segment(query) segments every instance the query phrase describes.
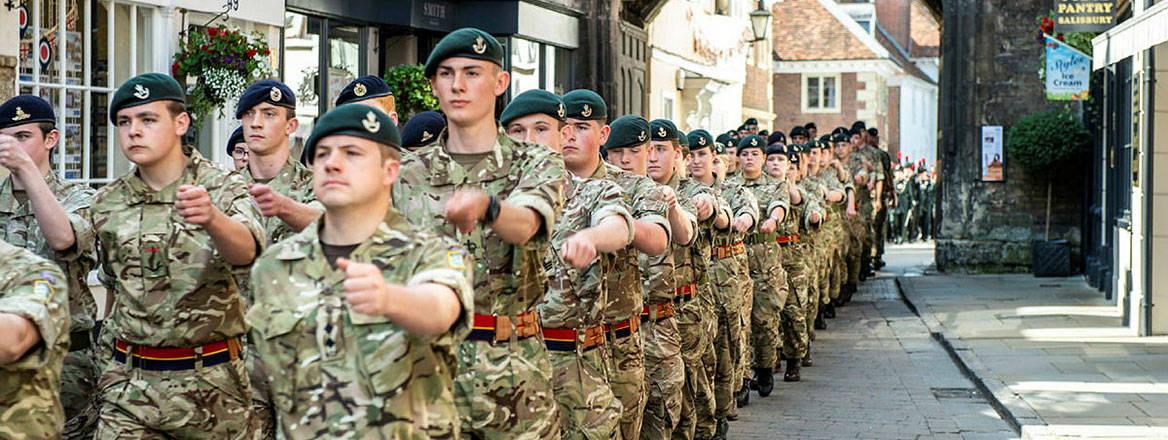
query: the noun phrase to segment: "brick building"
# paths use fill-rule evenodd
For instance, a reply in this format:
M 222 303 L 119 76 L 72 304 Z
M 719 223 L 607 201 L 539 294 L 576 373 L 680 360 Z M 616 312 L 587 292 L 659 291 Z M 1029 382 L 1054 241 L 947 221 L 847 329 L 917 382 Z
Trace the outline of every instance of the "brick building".
M 895 157 L 902 153 L 914 160 L 924 158 L 931 165 L 935 157 L 936 133 L 938 23 L 919 0 L 836 1 L 832 0 L 789 0 L 773 4 L 773 81 L 775 128 L 784 131 L 807 122 L 814 122 L 824 131 L 836 126 L 849 126 L 858 119 L 881 130 L 882 145 Z

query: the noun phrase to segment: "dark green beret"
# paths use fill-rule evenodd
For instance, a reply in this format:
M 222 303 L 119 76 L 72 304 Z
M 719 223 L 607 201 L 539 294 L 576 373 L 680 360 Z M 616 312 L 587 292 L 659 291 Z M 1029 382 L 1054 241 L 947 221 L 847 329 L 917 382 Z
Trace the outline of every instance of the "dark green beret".
M 741 139 L 737 145 L 738 151 L 737 150 L 738 156 L 742 154 L 744 150 L 755 148 L 762 150 L 765 154 L 766 141 L 758 135 L 751 135 Z
M 334 109 L 319 118 L 306 142 L 303 157 L 305 162 L 309 164 L 313 163 L 315 146 L 323 138 L 335 135 L 348 135 L 367 139 L 400 150 L 401 144 L 400 135 L 397 128 L 389 117 L 378 109 L 359 104 L 345 104 Z
M 799 154 L 796 153 L 792 151 L 788 151 L 788 160 L 793 164 L 800 164 L 801 160 Z
M 759 125 L 759 123 L 757 119 L 752 117 L 747 119 L 746 119 L 743 125 Z
M 382 78 L 375 75 L 365 75 L 350 82 L 340 93 L 335 101 L 335 107 L 348 103 L 361 101 L 374 98 L 393 95 L 393 94 L 387 83 Z
M 772 144 L 774 145 L 767 146 L 764 151 L 767 156 L 776 154 L 786 156 L 791 151 L 786 145 L 782 144 Z
M 696 150 L 708 147 L 713 147 L 716 143 L 708 131 L 702 129 L 698 129 L 691 132 L 686 136 L 690 150 Z
M 680 146 L 683 148 L 688 149 L 689 145 L 688 141 L 688 137 L 684 131 L 679 130 L 678 133 L 679 133 L 679 137 L 678 141 Z
M 731 136 L 727 134 L 723 133 L 716 137 L 715 141 L 724 145 L 724 147 L 732 147 L 736 144 L 732 140 Z
M 505 108 L 500 117 L 500 123 L 505 126 L 515 119 L 534 114 L 545 114 L 562 122 L 565 118 L 566 114 L 565 106 L 560 97 L 551 92 L 540 89 L 533 89 L 524 92 L 514 98 Z
M 850 133 L 834 133 L 831 138 L 832 143 L 845 142 L 850 142 Z
M 642 117 L 638 115 L 625 115 L 613 121 L 610 125 L 610 132 L 608 140 L 604 147 L 605 150 L 633 147 L 645 144 L 650 140 L 649 129 L 650 131 L 649 123 Z
M 787 145 L 788 153 L 789 155 L 794 154 L 803 153 L 807 151 L 806 146 L 808 144 L 791 144 Z
M 582 89 L 578 89 L 569 92 L 561 96 L 566 108 L 567 118 L 586 120 L 595 120 L 606 121 L 608 116 L 607 113 L 607 105 L 601 96 L 590 90 Z
M 725 145 L 719 142 L 714 142 L 714 150 L 715 154 L 720 155 L 726 154 L 726 149 Z
M 676 126 L 672 121 L 665 119 L 656 119 L 649 122 L 650 128 L 651 140 L 656 141 L 679 141 L 680 137 L 679 132 Z
M 504 51 L 502 45 L 491 35 L 477 28 L 462 28 L 452 32 L 441 39 L 431 52 L 424 66 L 424 76 L 432 77 L 436 74 L 439 63 L 447 59 L 457 57 L 476 59 L 492 62 L 503 67 Z
M 821 149 L 826 150 L 831 150 L 833 146 L 833 143 L 829 141 L 820 141 L 817 146 Z
M 56 123 L 55 113 L 51 105 L 41 97 L 33 95 L 19 95 L 0 105 L 0 128 L 6 128 L 24 124 L 45 122 Z
M 790 130 L 789 135 L 790 137 L 801 136 L 808 137 L 809 135 L 807 129 L 802 126 L 795 126 Z
M 830 134 L 825 134 L 821 136 L 820 136 L 818 140 L 818 142 L 823 143 L 830 143 L 832 135 Z
M 136 76 L 128 80 L 119 87 L 112 97 L 110 104 L 109 117 L 112 123 L 116 123 L 117 112 L 123 109 L 163 100 L 170 100 L 185 103 L 185 94 L 179 83 L 172 77 L 159 73 L 144 73 Z
M 851 126 L 852 130 L 857 130 L 857 131 L 861 130 L 866 131 L 867 128 L 865 123 L 862 121 L 856 121 Z

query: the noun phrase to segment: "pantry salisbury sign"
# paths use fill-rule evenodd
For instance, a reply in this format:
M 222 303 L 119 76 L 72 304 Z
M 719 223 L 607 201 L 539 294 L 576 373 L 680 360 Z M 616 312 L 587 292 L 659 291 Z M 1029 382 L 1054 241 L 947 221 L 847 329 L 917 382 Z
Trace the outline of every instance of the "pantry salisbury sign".
M 1106 31 L 1114 25 L 1115 15 L 1115 0 L 1057 0 L 1055 10 L 1055 31 L 1060 33 L 1075 32 L 1089 32 L 1098 33 Z

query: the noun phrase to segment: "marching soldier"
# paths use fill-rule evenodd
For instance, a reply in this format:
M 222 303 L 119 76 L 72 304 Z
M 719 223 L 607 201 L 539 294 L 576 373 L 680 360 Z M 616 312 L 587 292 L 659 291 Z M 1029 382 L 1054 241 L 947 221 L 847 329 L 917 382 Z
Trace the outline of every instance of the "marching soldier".
M 753 192 L 766 216 L 751 235 L 746 238 L 749 255 L 751 277 L 754 283 L 751 311 L 750 340 L 753 356 L 753 365 L 760 397 L 768 397 L 773 389 L 773 371 L 777 364 L 777 349 L 781 343 L 779 318 L 788 294 L 786 274 L 781 265 L 781 256 L 777 239 L 781 235 L 788 235 L 781 228 L 787 215 L 789 194 L 773 179 L 765 173 L 765 141 L 759 136 L 747 136 L 738 144 L 738 157 L 742 173 L 731 180 L 730 184 L 743 186 Z
M 399 118 L 396 110 L 395 97 L 385 80 L 375 75 L 366 75 L 355 79 L 345 86 L 336 98 L 334 108 L 349 103 L 363 104 L 377 109 L 389 116 L 394 126 L 398 126 Z
M 229 137 L 226 146 L 226 151 L 228 155 L 232 157 L 234 170 L 239 171 L 247 167 L 249 154 L 243 132 L 242 126 L 236 128 Z
M 879 159 L 882 178 L 882 187 L 879 193 L 881 197 L 877 200 L 876 235 L 876 245 L 873 263 L 873 269 L 880 269 L 886 264 L 883 260 L 885 240 L 888 234 L 888 212 L 897 206 L 895 183 L 893 179 L 892 162 L 890 154 L 884 149 L 880 147 L 879 134 L 876 127 L 868 127 L 867 132 L 869 151 Z
M 0 260 L 5 262 L 0 269 L 0 437 L 15 440 L 32 440 L 60 438 L 66 420 L 60 399 L 62 365 L 70 346 L 70 325 L 69 292 L 65 275 L 55 264 L 29 250 L 16 247 L 0 239 Z
M 641 314 L 644 327 L 641 332 L 645 355 L 647 396 L 640 438 L 648 440 L 669 438 L 680 420 L 682 392 L 685 376 L 675 313 L 674 300 L 678 283 L 674 260 L 675 248 L 689 245 L 692 241 L 695 221 L 693 215 L 683 207 L 683 202 L 669 186 L 660 185 L 666 206 L 666 216 L 670 230 L 669 250 L 661 255 L 640 254 L 638 260 L 642 272 L 645 294 Z M 638 115 L 625 115 L 613 121 L 609 138 L 605 146 L 608 162 L 631 174 L 648 176 L 650 124 Z
M 789 211 L 782 222 L 780 235 L 775 239 L 782 252 L 782 269 L 786 274 L 787 294 L 780 313 L 781 341 L 776 348 L 779 358 L 788 360 L 784 380 L 788 382 L 800 380 L 800 371 L 802 359 L 806 356 L 809 339 L 804 312 L 808 298 L 807 284 L 808 278 L 804 272 L 800 256 L 804 250 L 800 245 L 799 229 L 812 222 L 809 216 L 813 215 L 818 207 L 809 204 L 795 181 L 787 178 L 792 168 L 789 159 L 790 155 L 798 153 L 792 150 L 795 146 L 785 146 L 781 144 L 775 144 L 767 147 L 767 166 L 770 176 L 776 181 L 780 193 L 785 192 L 789 197 Z M 782 365 L 776 364 L 777 369 Z
M 560 431 L 552 388 L 552 371 L 535 308 L 544 296 L 547 280 L 541 263 L 563 203 L 561 186 L 566 174 L 560 156 L 545 147 L 512 141 L 495 123 L 495 100 L 509 88 L 510 74 L 502 69 L 504 52 L 502 45 L 485 31 L 465 27 L 448 34 L 435 47 L 423 68 L 448 122 L 448 128 L 431 146 L 417 151 L 403 162 L 400 183 L 394 187 L 393 202 L 413 223 L 426 226 L 457 239 L 474 258 L 474 329 L 459 347 L 455 394 L 464 432 L 481 439 L 560 439 Z
M 103 327 L 113 341 L 113 361 L 107 361 L 98 387 L 102 405 L 96 438 L 113 438 L 198 435 L 228 439 L 252 438 L 250 385 L 241 354 L 241 337 L 246 330 L 243 303 L 231 269 L 250 265 L 268 242 L 243 178 L 218 167 L 181 143 L 190 123 L 181 86 L 170 76 L 150 72 L 129 79 L 111 98 L 110 117 L 117 129 L 123 153 L 137 167 L 99 190 L 90 209 L 98 238 L 99 278 L 113 297 L 113 308 Z
M 828 245 L 825 255 L 829 262 L 821 276 L 820 291 L 820 312 L 815 320 L 819 325 L 815 328 L 826 329 L 824 318 L 834 318 L 834 300 L 839 298 L 848 278 L 848 257 L 851 247 L 849 221 L 858 215 L 855 206 L 855 197 L 851 174 L 834 154 L 833 144 L 842 148 L 847 144 L 847 134 L 837 131 L 831 138 L 832 142 L 821 142 L 813 159 L 814 166 L 818 168 L 817 179 L 828 191 L 826 198 L 829 202 L 828 220 L 825 225 L 826 235 L 825 241 Z
M 714 173 L 712 160 L 719 154 L 718 145 L 707 131 L 698 129 L 689 133 L 689 147 L 692 154 L 690 165 L 692 179 L 716 191 L 729 220 L 723 224 L 721 215 L 715 220 L 710 252 L 711 263 L 708 271 L 713 293 L 714 315 L 718 325 L 715 334 L 715 373 L 712 377 L 714 386 L 716 429 L 713 439 L 725 439 L 729 428 L 729 420 L 737 419 L 734 394 L 742 380 L 737 366 L 741 358 L 741 340 L 745 318 L 741 313 L 743 299 L 752 288 L 743 237 L 754 225 L 759 215 L 756 197 L 743 187 L 735 185 L 727 185 Z
M 386 204 L 400 169 L 398 131 L 388 116 L 368 106 L 342 105 L 321 117 L 304 146 L 313 171 L 313 188 L 326 210 L 322 216 L 300 232 L 274 245 L 253 266 L 251 281 L 257 302 L 247 314 L 259 361 L 272 389 L 277 424 L 282 438 L 459 438 L 459 424 L 453 389 L 456 347 L 470 331 L 473 311 L 472 259 L 453 239 L 433 234 L 421 226 L 407 222 L 395 207 Z
M 559 221 L 555 224 L 544 260 L 550 283 L 539 309 L 544 338 L 552 364 L 554 393 L 560 413 L 564 439 L 618 438 L 621 405 L 608 384 L 607 375 L 606 334 L 603 323 L 608 287 L 606 278 L 618 272 L 616 254 L 633 242 L 633 218 L 624 201 L 622 190 L 613 182 L 573 173 L 572 177 L 564 182 L 565 205 Z M 565 124 L 566 110 L 561 98 L 547 91 L 537 89 L 524 92 L 511 101 L 501 115 L 500 121 L 509 136 L 523 142 L 543 145 L 558 153 L 563 153 L 563 140 L 573 140 L 575 129 Z M 572 155 L 573 163 L 580 158 Z
M 572 135 L 563 144 L 563 154 L 566 167 L 575 175 L 607 180 L 619 185 L 635 220 L 632 245 L 616 253 L 617 271 L 607 279 L 608 300 L 605 306 L 605 329 L 610 358 L 608 372 L 609 385 L 622 405 L 620 424 L 621 437 L 626 440 L 639 438 L 646 404 L 646 358 L 642 339 L 638 333 L 649 317 L 640 315 L 644 308 L 644 287 L 638 255 L 662 256 L 667 250 L 671 232 L 663 188 L 648 178 L 627 172 L 600 159 L 601 148 L 615 135 L 627 143 L 627 127 L 620 127 L 620 133 L 604 123 L 607 119 L 607 105 L 596 93 L 586 90 L 575 90 L 563 95 L 568 123 L 573 129 Z M 672 310 L 653 310 L 658 315 Z
M 843 163 L 847 172 L 851 175 L 854 186 L 854 203 L 858 214 L 854 217 L 849 216 L 847 223 L 849 237 L 847 257 L 847 276 L 844 288 L 841 292 L 838 300 L 833 297 L 833 305 L 837 306 L 846 302 L 855 292 L 865 270 L 864 265 L 868 231 L 866 219 L 870 217 L 872 205 L 869 184 L 872 176 L 873 164 L 863 155 L 854 151 L 862 141 L 862 136 L 857 129 L 843 134 L 849 139 L 833 138 L 835 145 L 834 151 L 836 159 Z
M 96 265 L 93 230 L 88 214 L 94 191 L 85 185 L 65 182 L 51 167 L 50 156 L 61 140 L 52 106 L 38 96 L 20 95 L 0 105 L 0 164 L 11 173 L 0 184 L 0 240 L 32 252 L 55 263 L 68 276 L 61 281 L 67 283 L 71 326 L 67 327 L 68 350 L 60 376 L 62 383 L 60 389 L 66 420 L 62 436 L 66 438 L 91 438 L 96 425 L 98 409 L 95 394 L 98 371 L 96 354 L 93 348 L 97 313 L 95 299 L 88 288 L 87 275 Z
M 434 111 L 426 111 L 417 114 L 410 118 L 406 123 L 402 131 L 402 140 L 404 149 L 403 154 L 412 152 L 428 145 L 437 139 L 438 135 L 446 128 L 446 122 L 445 118 L 441 113 Z

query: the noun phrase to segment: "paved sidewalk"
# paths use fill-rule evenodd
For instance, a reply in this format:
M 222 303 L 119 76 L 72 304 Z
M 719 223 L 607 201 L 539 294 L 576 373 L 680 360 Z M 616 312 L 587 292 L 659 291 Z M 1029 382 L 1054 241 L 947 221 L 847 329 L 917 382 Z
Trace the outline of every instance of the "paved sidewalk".
M 766 399 L 752 392 L 750 405 L 740 409 L 740 420 L 731 423 L 729 439 L 747 439 L 996 439 L 1017 438 L 1015 434 L 960 371 L 941 345 L 935 341 L 922 321 L 902 302 L 893 278 L 887 275 L 864 284 L 851 303 L 839 309 L 837 318 L 828 321 L 829 329 L 818 331 L 812 349 L 815 365 L 803 369 L 801 382 L 784 383 L 779 375 L 774 393 Z
M 963 363 L 1008 414 L 1007 420 L 1019 425 L 1023 438 L 1168 438 L 1168 337 L 1137 338 L 1121 325 L 1121 313 L 1097 291 L 1087 286 L 1080 277 L 1062 278 L 1035 278 L 1029 275 L 935 275 L 897 277 L 903 292 L 932 332 L 940 333 Z

